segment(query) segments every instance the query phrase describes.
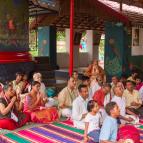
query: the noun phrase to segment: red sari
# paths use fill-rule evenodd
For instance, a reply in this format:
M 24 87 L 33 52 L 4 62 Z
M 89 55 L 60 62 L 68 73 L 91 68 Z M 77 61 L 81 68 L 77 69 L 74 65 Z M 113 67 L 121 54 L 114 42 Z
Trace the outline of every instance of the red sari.
M 103 89 L 100 89 L 96 91 L 93 97 L 93 101 L 94 99 L 98 104 L 100 107 L 104 107 L 104 103 L 105 95 L 103 91 L 101 90 Z

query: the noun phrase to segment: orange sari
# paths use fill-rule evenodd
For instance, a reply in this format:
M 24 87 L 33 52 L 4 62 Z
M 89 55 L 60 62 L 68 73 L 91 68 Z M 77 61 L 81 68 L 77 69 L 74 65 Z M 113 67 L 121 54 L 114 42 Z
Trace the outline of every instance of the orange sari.
M 57 107 L 52 107 L 48 108 L 44 107 L 44 104 L 43 106 L 42 101 L 38 103 L 37 107 L 36 107 L 33 109 L 30 108 L 33 103 L 36 102 L 37 98 L 36 96 L 36 98 L 29 95 L 27 95 L 25 99 L 24 106 L 24 111 L 30 114 L 31 120 L 32 122 L 43 123 L 48 123 L 53 122 L 59 118 L 57 109 L 55 108 Z M 39 94 L 38 96 L 40 96 Z

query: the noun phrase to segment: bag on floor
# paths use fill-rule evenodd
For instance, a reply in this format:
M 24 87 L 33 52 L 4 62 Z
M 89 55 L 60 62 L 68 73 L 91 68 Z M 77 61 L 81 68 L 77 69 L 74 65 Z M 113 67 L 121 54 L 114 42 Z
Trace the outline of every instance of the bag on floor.
M 125 143 L 139 143 L 140 141 L 140 135 L 138 129 L 133 126 L 129 125 L 124 125 L 126 126 L 121 127 L 118 132 L 118 140 L 122 139 L 125 140 Z
M 51 88 L 47 88 L 49 89 L 46 89 L 46 93 L 48 97 L 53 97 L 57 94 L 56 93 L 55 89 Z

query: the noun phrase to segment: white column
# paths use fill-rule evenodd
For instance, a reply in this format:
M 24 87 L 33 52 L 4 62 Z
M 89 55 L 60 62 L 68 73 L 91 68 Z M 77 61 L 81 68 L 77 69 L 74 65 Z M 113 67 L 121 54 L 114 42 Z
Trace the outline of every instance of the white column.
M 88 59 L 89 64 L 93 59 L 93 30 L 88 30 L 86 31 L 87 37 L 87 45 Z
M 99 47 L 101 36 L 101 32 L 95 31 L 94 29 L 93 34 L 93 59 L 95 59 L 99 60 Z
M 67 53 L 69 54 L 70 50 L 70 29 L 65 29 L 65 37 L 66 45 L 65 43 Z

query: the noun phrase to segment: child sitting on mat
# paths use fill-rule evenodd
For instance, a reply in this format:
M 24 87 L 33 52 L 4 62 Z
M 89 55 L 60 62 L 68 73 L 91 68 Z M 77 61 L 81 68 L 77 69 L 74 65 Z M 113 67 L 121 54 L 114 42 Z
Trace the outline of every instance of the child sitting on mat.
M 93 100 L 90 100 L 87 105 L 87 109 L 89 113 L 86 115 L 85 120 L 85 126 L 84 139 L 84 143 L 88 142 L 88 136 L 92 138 L 95 142 L 99 142 L 100 126 L 101 116 L 99 112 L 97 111 L 99 111 L 99 107 L 97 102 Z
M 111 102 L 107 104 L 105 108 L 106 111 L 108 115 L 105 119 L 102 126 L 99 139 L 100 141 L 100 143 L 116 143 L 114 142 L 118 143 L 122 143 L 122 141 L 117 141 L 119 142 L 115 141 L 117 140 L 117 134 L 118 128 L 117 119 L 120 115 L 120 110 L 118 106 L 115 102 Z

